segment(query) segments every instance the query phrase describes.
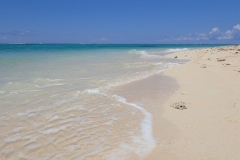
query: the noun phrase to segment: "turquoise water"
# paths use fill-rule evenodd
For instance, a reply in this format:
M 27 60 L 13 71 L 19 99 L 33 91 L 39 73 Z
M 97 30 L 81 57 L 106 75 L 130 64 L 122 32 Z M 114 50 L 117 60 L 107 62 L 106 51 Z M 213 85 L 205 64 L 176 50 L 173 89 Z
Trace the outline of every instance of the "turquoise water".
M 165 55 L 173 52 L 198 48 L 212 47 L 221 45 L 152 45 L 148 44 L 130 45 L 64 44 L 0 44 L 0 131 L 0 150 L 2 153 L 0 159 L 10 159 L 16 157 L 27 159 L 83 159 L 87 158 L 94 159 L 119 159 L 119 155 L 122 159 L 127 159 L 127 155 L 134 153 L 141 157 L 145 157 L 155 146 L 155 141 L 151 131 L 151 114 L 145 109 L 139 105 L 127 102 L 125 98 L 110 94 L 109 89 L 149 77 L 153 75 L 158 74 L 172 66 L 185 63 L 185 61 L 166 58 Z
M 154 50 L 162 50 L 184 48 L 198 48 L 219 46 L 221 45 L 180 45 L 168 44 L 164 45 L 148 44 L 135 44 L 123 45 L 111 44 L 107 45 L 97 44 L 0 44 L 0 74 L 2 75 L 0 79 L 0 84 L 6 83 L 12 75 L 13 70 L 20 72 L 16 75 L 18 79 L 23 79 L 26 77 L 32 76 L 37 73 L 37 70 L 41 70 L 45 65 L 58 61 L 63 61 L 67 63 L 71 63 L 73 61 L 79 61 L 79 63 L 83 63 L 82 61 L 86 62 L 95 60 L 96 58 L 103 61 L 115 56 L 119 58 L 124 55 L 127 51 L 135 49 L 140 50 L 145 50 L 149 51 Z M 49 69 L 50 66 L 45 68 L 45 69 Z M 55 66 L 51 66 L 52 69 Z M 78 60 L 74 59 L 77 58 Z

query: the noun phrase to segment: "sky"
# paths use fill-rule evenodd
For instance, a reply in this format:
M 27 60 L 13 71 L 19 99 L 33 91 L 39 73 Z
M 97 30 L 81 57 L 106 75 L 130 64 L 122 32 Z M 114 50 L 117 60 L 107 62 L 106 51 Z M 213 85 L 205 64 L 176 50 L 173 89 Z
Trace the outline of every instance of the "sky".
M 192 43 L 194 44 L 199 43 L 240 43 L 240 0 L 60 0 L 0 0 L 0 43 L 125 43 L 158 43 L 175 43 L 173 44 Z

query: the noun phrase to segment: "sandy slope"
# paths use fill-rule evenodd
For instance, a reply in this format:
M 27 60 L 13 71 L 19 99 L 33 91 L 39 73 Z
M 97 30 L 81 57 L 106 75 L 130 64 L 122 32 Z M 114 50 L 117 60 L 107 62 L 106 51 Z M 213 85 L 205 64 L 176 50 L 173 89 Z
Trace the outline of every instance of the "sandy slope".
M 191 59 L 191 61 L 184 65 L 174 67 L 164 72 L 165 75 L 175 78 L 180 86 L 180 89 L 170 98 L 165 102 L 164 107 L 165 111 L 161 116 L 176 126 L 175 133 L 168 133 L 170 134 L 174 134 L 175 138 L 173 141 L 166 146 L 162 147 L 169 151 L 157 156 L 157 151 L 153 152 L 148 159 L 168 159 L 191 160 L 195 159 L 204 160 L 239 160 L 240 158 L 240 46 L 233 46 L 219 47 L 185 51 L 172 54 L 167 56 L 173 58 L 176 56 L 181 59 Z M 170 107 L 171 104 L 178 101 L 184 101 L 188 108 L 185 110 L 180 110 Z M 218 58 L 222 58 L 222 61 L 218 61 Z

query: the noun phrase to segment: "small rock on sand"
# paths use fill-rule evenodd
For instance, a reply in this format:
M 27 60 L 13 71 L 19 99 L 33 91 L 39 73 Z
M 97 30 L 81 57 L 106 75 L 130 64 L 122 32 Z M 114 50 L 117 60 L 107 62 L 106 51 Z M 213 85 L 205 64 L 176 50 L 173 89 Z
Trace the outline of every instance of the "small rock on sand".
M 174 109 L 184 110 L 182 109 L 187 109 L 187 108 L 184 102 L 180 101 L 178 102 L 177 102 L 171 105 L 171 107 L 176 108 Z
M 217 60 L 218 62 L 225 61 L 227 60 L 224 58 L 217 58 Z
M 199 68 L 206 68 L 206 65 L 204 64 Z
M 221 65 L 232 65 L 229 63 L 224 63 Z
M 176 55 L 174 58 L 178 58 Z

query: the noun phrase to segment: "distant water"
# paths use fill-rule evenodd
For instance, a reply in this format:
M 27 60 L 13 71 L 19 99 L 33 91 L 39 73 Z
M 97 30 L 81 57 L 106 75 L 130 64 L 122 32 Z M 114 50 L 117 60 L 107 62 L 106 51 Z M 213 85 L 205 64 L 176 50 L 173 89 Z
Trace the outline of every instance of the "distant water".
M 116 95 L 112 95 L 108 92 L 110 88 L 139 80 L 161 72 L 172 66 L 184 63 L 178 60 L 165 58 L 165 55 L 177 51 L 197 48 L 212 47 L 220 45 L 119 45 L 75 44 L 0 44 L 0 153 L 0 159 L 78 159 L 126 159 L 128 154 L 134 153 L 141 157 L 146 156 L 155 146 L 155 140 L 151 133 L 152 128 L 151 115 L 147 110 L 136 104 L 130 103 L 123 97 Z

